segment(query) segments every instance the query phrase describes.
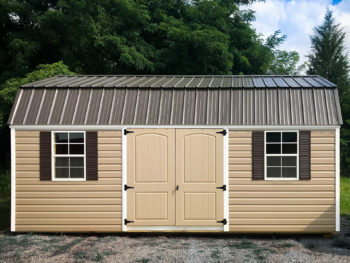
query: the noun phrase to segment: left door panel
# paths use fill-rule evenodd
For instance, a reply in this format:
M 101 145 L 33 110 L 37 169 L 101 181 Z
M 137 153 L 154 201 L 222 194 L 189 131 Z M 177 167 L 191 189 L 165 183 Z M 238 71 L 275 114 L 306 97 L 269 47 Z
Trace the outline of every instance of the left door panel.
M 129 226 L 136 226 L 175 225 L 175 129 L 136 129 L 127 135 L 127 169 L 128 173 L 127 180 L 128 187 L 135 187 L 127 189 L 127 219 L 133 221 Z

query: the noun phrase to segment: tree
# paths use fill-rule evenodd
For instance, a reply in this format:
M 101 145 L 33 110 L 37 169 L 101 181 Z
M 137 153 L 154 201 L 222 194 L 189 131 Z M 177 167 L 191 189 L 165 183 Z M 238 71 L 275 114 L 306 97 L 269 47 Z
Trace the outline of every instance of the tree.
M 251 22 L 254 18 L 253 12 L 241 10 L 239 5 L 253 2 L 256 0 L 165 0 L 103 0 L 99 1 L 89 0 L 72 1 L 68 0 L 47 0 L 43 1 L 31 0 L 16 0 L 12 1 L 0 0 L 0 23 L 3 27 L 1 32 L 0 69 L 0 82 L 11 77 L 20 77 L 34 69 L 36 65 L 62 60 L 75 72 L 90 74 L 226 74 L 234 73 L 259 74 L 265 73 L 271 61 L 271 52 L 252 27 Z
M 336 84 L 339 90 L 340 101 L 344 123 L 341 133 L 341 167 L 343 175 L 350 173 L 350 151 L 348 151 L 350 139 L 350 86 L 349 71 L 350 67 L 348 57 L 345 51 L 345 33 L 338 23 L 336 23 L 332 13 L 329 9 L 325 16 L 322 24 L 314 29 L 314 34 L 311 38 L 312 51 L 309 56 L 309 74 L 316 74 L 326 78 L 327 79 Z
M 3 162 L 0 162 L 0 170 L 6 167 L 9 163 L 8 161 L 10 157 L 9 155 L 10 151 L 9 147 L 9 130 L 6 124 L 10 111 L 12 105 L 16 94 L 19 87 L 27 83 L 36 81 L 40 80 L 57 75 L 70 75 L 75 74 L 69 70 L 69 68 L 61 61 L 51 64 L 42 65 L 38 65 L 34 71 L 27 74 L 22 78 L 14 78 L 10 79 L 3 83 L 0 87 L 0 144 L 3 149 L 9 149 L 6 151 L 0 151 L 0 158 Z
M 300 75 L 306 68 L 306 64 L 304 63 L 300 65 L 298 65 L 300 58 L 298 52 L 294 51 L 290 51 L 290 52 L 283 50 L 275 50 L 274 53 L 274 59 L 268 71 L 269 74 L 286 75 Z

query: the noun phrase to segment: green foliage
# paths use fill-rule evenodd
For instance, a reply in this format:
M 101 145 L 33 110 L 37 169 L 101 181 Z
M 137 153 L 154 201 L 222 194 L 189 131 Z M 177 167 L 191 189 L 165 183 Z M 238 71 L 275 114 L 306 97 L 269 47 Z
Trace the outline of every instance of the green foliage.
M 11 180 L 10 171 L 8 170 L 2 170 L 4 171 L 0 171 L 0 231 L 9 227 L 10 223 L 10 205 L 11 185 Z M 0 253 L 1 251 L 1 245 L 0 247 Z
M 286 75 L 300 75 L 306 68 L 306 64 L 298 65 L 300 58 L 299 54 L 295 51 L 287 52 L 289 51 L 281 50 L 276 50 L 274 53 L 274 59 L 270 66 L 269 73 L 273 74 Z
M 254 0 L 198 0 L 194 1 L 180 0 L 163 1 L 159 0 L 107 0 L 95 1 L 91 0 L 71 1 L 67 0 L 23 1 L 10 1 L 0 0 L 1 13 L 0 20 L 4 24 L 0 54 L 0 81 L 12 77 L 20 76 L 33 70 L 35 65 L 52 63 L 54 61 L 62 60 L 75 72 L 90 74 L 208 74 L 252 73 L 261 74 L 266 72 L 272 60 L 271 46 L 267 45 L 249 24 L 254 20 L 253 12 L 240 10 L 239 5 L 254 2 Z
M 328 10 L 325 16 L 323 24 L 314 29 L 314 34 L 311 38 L 312 47 L 312 51 L 309 57 L 309 74 L 316 74 L 324 77 L 337 85 L 339 92 L 341 108 L 344 122 L 341 132 L 341 174 L 348 177 L 350 173 L 350 153 L 349 149 L 350 135 L 350 83 L 349 72 L 350 66 L 347 54 L 345 48 L 345 33 L 338 23 L 336 25 L 332 12 Z
M 11 108 L 19 86 L 23 85 L 27 83 L 40 80 L 57 75 L 70 75 L 75 74 L 68 69 L 68 67 L 61 61 L 52 64 L 42 65 L 38 65 L 34 71 L 27 74 L 23 77 L 16 78 L 12 78 L 6 81 L 0 85 L 0 143 L 3 149 L 7 149 L 0 152 L 0 169 L 9 168 L 9 154 L 10 150 L 9 139 L 9 130 L 6 124 Z
M 0 172 L 0 199 L 7 199 L 10 197 L 11 191 L 11 180 L 10 171 L 8 170 L 4 170 Z
M 350 178 L 348 177 L 341 177 L 340 186 L 340 209 L 341 215 L 346 215 L 350 217 Z

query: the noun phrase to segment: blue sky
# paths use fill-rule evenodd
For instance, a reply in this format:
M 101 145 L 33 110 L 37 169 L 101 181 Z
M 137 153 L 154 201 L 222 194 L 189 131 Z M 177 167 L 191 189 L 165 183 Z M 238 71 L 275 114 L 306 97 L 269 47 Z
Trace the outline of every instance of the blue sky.
M 287 37 L 286 41 L 281 47 L 281 49 L 294 50 L 299 52 L 302 62 L 307 60 L 306 56 L 310 51 L 310 36 L 313 32 L 314 27 L 321 24 L 327 8 L 333 11 L 336 21 L 341 24 L 344 30 L 347 34 L 346 39 L 346 45 L 348 49 L 350 53 L 350 0 L 265 0 L 265 2 L 255 2 L 247 7 L 255 11 L 256 20 L 253 24 L 259 34 L 260 32 L 265 38 L 280 29 Z

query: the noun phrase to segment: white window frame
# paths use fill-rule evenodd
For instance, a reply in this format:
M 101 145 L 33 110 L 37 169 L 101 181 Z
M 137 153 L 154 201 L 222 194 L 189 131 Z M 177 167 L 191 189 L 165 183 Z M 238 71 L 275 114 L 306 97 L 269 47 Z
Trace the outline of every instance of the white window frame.
M 299 131 L 297 130 L 267 130 L 269 131 L 264 131 L 264 180 L 279 180 L 292 181 L 299 180 Z M 280 132 L 280 133 L 287 132 L 296 132 L 297 134 L 297 143 L 296 141 L 297 147 L 297 153 L 295 154 L 283 154 L 282 151 L 282 144 L 283 144 L 281 135 L 281 154 L 267 154 L 266 152 L 266 148 L 267 142 L 266 137 L 267 133 L 271 133 L 269 132 L 275 132 L 273 133 Z M 279 156 L 283 157 L 294 156 L 297 158 L 296 165 L 297 174 L 296 178 L 285 178 L 281 177 L 279 178 L 267 177 L 267 157 L 270 156 L 274 156 L 279 157 Z
M 70 131 L 65 130 L 61 131 L 52 131 L 51 134 L 51 166 L 52 170 L 51 173 L 51 177 L 52 181 L 86 181 L 86 132 L 84 131 Z M 84 154 L 76 154 L 72 155 L 68 154 L 55 154 L 54 149 L 55 143 L 55 139 L 54 135 L 57 133 L 69 133 L 67 134 L 74 133 L 83 133 L 84 135 Z M 84 178 L 56 178 L 55 175 L 55 163 L 54 158 L 56 157 L 83 157 L 84 159 Z

